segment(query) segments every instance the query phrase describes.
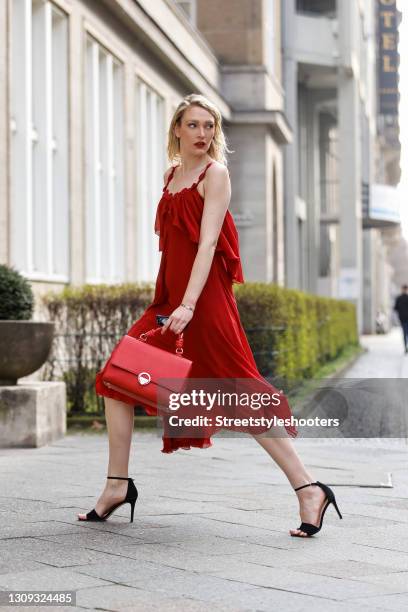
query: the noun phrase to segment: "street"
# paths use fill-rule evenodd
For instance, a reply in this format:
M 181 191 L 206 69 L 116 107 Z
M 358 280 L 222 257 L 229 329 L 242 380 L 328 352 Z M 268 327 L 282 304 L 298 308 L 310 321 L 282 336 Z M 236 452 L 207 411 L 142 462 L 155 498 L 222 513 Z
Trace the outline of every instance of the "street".
M 106 434 L 69 435 L 54 444 L 37 449 L 2 449 L 0 455 L 2 480 L 1 501 L 1 531 L 0 590 L 75 590 L 77 607 L 49 607 L 56 610 L 66 609 L 204 611 L 211 607 L 214 611 L 269 610 L 406 610 L 408 603 L 408 541 L 405 535 L 408 518 L 407 446 L 405 438 L 296 439 L 296 448 L 315 478 L 333 487 L 344 519 L 340 521 L 332 506 L 327 510 L 322 531 L 311 539 L 290 538 L 288 530 L 299 525 L 297 498 L 281 472 L 253 440 L 245 438 L 215 438 L 211 449 L 162 454 L 160 437 L 155 433 L 134 433 L 129 474 L 140 491 L 133 524 L 129 523 L 129 506 L 124 506 L 105 523 L 79 523 L 75 513 L 90 510 L 105 482 L 108 445 Z M 348 377 L 406 376 L 408 359 L 403 354 L 398 328 L 386 336 L 364 337 L 361 342 L 369 349 L 347 373 Z

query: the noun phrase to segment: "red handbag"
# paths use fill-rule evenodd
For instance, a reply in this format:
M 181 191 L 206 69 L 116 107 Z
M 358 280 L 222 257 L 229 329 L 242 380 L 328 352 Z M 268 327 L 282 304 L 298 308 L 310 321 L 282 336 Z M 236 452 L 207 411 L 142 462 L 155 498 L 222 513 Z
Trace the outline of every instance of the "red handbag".
M 105 367 L 101 377 L 102 382 L 107 387 L 130 397 L 137 401 L 155 408 L 159 406 L 169 409 L 166 399 L 170 393 L 181 393 L 191 370 L 193 362 L 183 357 L 183 332 L 177 335 L 175 353 L 147 344 L 147 339 L 162 331 L 162 327 L 158 327 L 142 334 L 137 338 L 127 335 L 122 338 L 113 351 Z

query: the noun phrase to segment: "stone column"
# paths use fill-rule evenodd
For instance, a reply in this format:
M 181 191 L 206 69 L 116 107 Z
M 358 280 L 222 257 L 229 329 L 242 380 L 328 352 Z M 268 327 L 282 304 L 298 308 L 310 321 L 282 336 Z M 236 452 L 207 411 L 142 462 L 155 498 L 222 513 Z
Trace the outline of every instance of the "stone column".
M 338 76 L 339 153 L 340 248 L 339 297 L 350 301 L 356 305 L 359 329 L 362 327 L 362 224 L 361 201 L 362 162 L 361 149 L 361 117 L 358 74 L 355 64 L 359 32 L 358 7 L 351 3 L 339 3 L 338 4 L 339 18 L 339 30 L 340 64 Z
M 298 195 L 298 134 L 297 127 L 298 119 L 297 62 L 294 56 L 294 44 L 293 37 L 295 33 L 295 0 L 285 0 L 282 6 L 283 14 L 283 44 L 284 48 L 283 65 L 283 79 L 285 91 L 285 113 L 293 133 L 292 143 L 284 147 L 284 208 L 285 230 L 285 285 L 290 288 L 301 288 L 301 276 L 299 266 L 300 257 L 299 248 L 298 223 L 296 211 L 296 199 Z
M 376 291 L 376 230 L 372 229 L 365 229 L 363 232 L 363 245 L 364 267 L 364 272 L 363 277 L 364 281 L 363 290 L 363 332 L 367 334 L 371 334 L 375 333 L 375 328 L 376 306 L 375 302 L 372 298 Z
M 9 46 L 8 23 L 9 4 L 8 0 L 3 0 L 0 4 L 0 263 L 9 263 L 8 230 L 8 221 L 9 199 L 8 176 L 9 158 L 8 154 L 9 148 L 9 128 L 8 105 L 8 97 L 9 87 L 8 82 L 9 76 L 8 72 Z
M 197 27 L 207 39 L 222 65 L 222 94 L 233 110 L 226 129 L 230 147 L 235 152 L 229 156 L 232 184 L 231 212 L 235 214 L 236 224 L 239 231 L 240 248 L 246 280 L 283 283 L 283 246 L 281 190 L 282 175 L 272 177 L 272 168 L 282 174 L 281 146 L 290 136 L 290 129 L 283 114 L 283 90 L 281 82 L 280 19 L 280 6 L 277 0 L 274 6 L 262 0 L 223 0 L 221 11 L 219 0 L 197 0 Z M 273 242 L 276 238 L 281 243 L 277 246 Z

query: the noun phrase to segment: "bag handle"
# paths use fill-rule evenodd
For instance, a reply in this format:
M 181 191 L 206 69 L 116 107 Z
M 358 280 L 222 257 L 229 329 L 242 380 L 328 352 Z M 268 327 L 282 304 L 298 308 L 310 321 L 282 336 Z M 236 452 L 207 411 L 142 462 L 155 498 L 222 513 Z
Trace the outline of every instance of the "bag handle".
M 149 337 L 155 336 L 158 332 L 162 330 L 161 326 L 152 329 L 146 332 L 144 332 L 139 335 L 139 339 L 145 343 Z M 175 343 L 176 344 L 175 353 L 180 356 L 183 354 L 183 347 L 184 341 L 183 336 L 183 332 L 180 332 L 177 336 Z

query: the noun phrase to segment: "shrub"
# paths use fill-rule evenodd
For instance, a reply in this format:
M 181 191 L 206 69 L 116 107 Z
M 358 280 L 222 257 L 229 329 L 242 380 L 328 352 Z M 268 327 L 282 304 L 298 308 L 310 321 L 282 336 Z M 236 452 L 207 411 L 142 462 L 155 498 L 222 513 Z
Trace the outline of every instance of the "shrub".
M 287 385 L 313 376 L 320 365 L 335 358 L 344 348 L 358 343 L 355 306 L 345 301 L 325 298 L 260 282 L 247 282 L 242 285 L 234 285 L 234 291 L 242 323 L 259 370 L 263 376 L 268 376 Z M 150 283 L 114 285 L 91 285 L 80 288 L 67 288 L 59 294 L 48 294 L 43 298 L 51 320 L 55 321 L 57 331 L 45 375 L 48 379 L 63 378 L 67 383 L 67 390 L 71 415 L 86 411 L 103 413 L 103 400 L 94 393 L 94 375 L 103 366 L 117 342 L 151 303 L 155 287 Z
M 43 375 L 46 380 L 64 379 L 67 384 L 68 410 L 73 414 L 82 413 L 87 410 L 98 413 L 103 413 L 103 399 L 95 394 L 94 389 L 95 374 L 102 367 L 116 343 L 121 337 L 141 315 L 145 309 L 152 301 L 154 289 L 148 282 L 144 284 L 125 284 L 112 286 L 104 285 L 85 285 L 79 288 L 67 287 L 60 293 L 49 293 L 43 296 L 43 303 L 48 310 L 49 318 L 56 323 L 56 330 L 52 349 Z
M 2 264 L 0 266 L 0 320 L 27 320 L 31 319 L 34 307 L 34 297 L 30 283 L 16 270 L 9 266 Z
M 258 366 L 262 374 L 283 379 L 287 383 L 292 380 L 300 380 L 312 377 L 319 366 L 336 357 L 347 346 L 358 344 L 356 313 L 354 305 L 346 301 L 316 296 L 270 284 L 247 282 L 234 288 L 241 319 L 256 358 Z M 266 338 L 265 332 L 259 333 L 259 324 L 262 320 L 262 328 L 271 330 L 269 338 Z M 268 358 L 257 359 L 256 351 L 259 347 L 262 356 L 267 352 Z

